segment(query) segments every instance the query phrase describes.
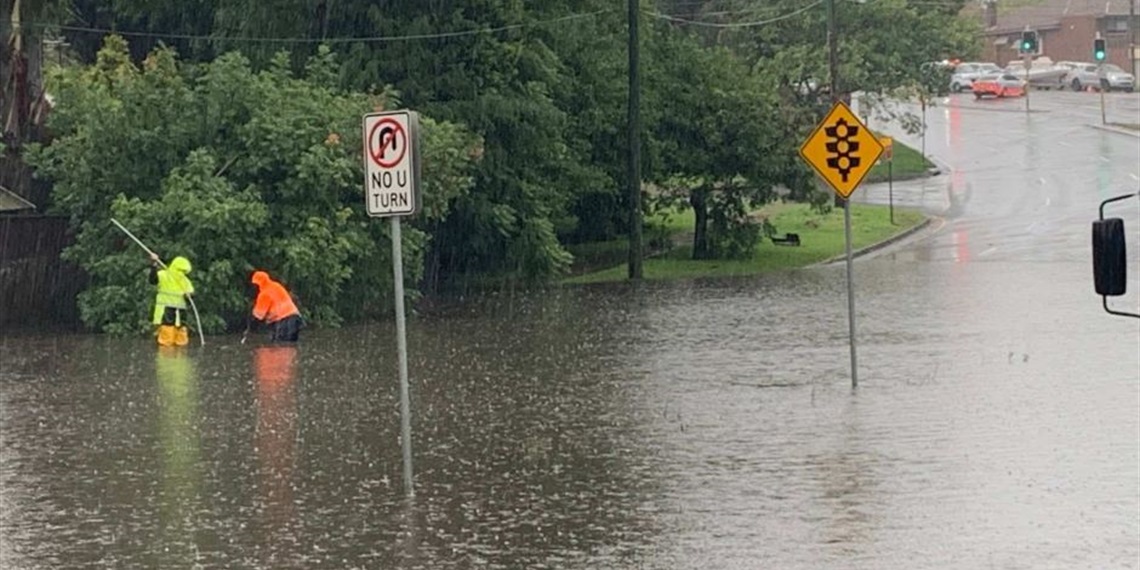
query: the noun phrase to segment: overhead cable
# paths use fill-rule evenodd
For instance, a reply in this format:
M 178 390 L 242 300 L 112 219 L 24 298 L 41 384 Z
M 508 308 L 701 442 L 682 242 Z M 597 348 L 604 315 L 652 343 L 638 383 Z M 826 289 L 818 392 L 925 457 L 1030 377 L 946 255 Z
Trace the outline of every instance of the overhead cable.
M 728 23 L 714 23 L 691 20 L 657 12 L 652 12 L 646 11 L 647 15 L 661 19 L 698 26 L 717 28 L 739 28 L 758 27 L 794 17 L 822 4 L 824 0 L 817 0 L 812 3 L 789 13 L 760 21 Z
M 311 44 L 370 43 L 406 41 L 451 38 L 494 33 L 563 22 L 593 17 L 611 11 L 610 8 L 587 13 L 573 14 L 547 20 L 479 29 L 450 32 L 393 36 L 343 37 L 315 38 L 203 35 L 157 32 L 129 31 L 95 27 L 33 23 L 24 23 L 23 26 L 66 31 L 114 34 L 127 37 L 145 37 L 163 39 L 168 39 L 258 43 Z

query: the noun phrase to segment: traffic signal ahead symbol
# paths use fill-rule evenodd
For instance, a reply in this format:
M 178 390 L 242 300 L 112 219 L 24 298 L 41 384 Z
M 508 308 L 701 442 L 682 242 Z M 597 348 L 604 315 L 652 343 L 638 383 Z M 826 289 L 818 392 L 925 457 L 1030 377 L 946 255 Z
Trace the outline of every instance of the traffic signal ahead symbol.
M 882 145 L 845 103 L 837 102 L 800 148 L 800 154 L 833 189 L 839 196 L 846 199 L 852 194 L 883 152 Z
M 827 166 L 837 171 L 842 178 L 842 182 L 847 182 L 851 169 L 860 166 L 861 160 L 855 153 L 859 150 L 860 143 L 853 139 L 859 134 L 860 127 L 849 125 L 845 118 L 841 118 L 832 126 L 823 128 L 829 141 L 825 145 L 829 155 L 826 161 Z

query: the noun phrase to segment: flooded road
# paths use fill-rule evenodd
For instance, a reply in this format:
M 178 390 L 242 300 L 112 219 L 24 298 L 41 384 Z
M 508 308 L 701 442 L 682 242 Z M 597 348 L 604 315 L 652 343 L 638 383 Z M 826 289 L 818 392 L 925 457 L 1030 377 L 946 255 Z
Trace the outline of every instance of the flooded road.
M 148 340 L 79 336 L 0 336 L 0 568 L 582 568 L 679 569 L 732 568 L 1140 568 L 1140 328 L 1136 320 L 1108 317 L 1092 289 L 1088 225 L 1102 196 L 1136 189 L 1137 160 L 1096 158 L 1138 156 L 1140 143 L 1129 137 L 1086 128 L 1077 115 L 1055 113 L 1048 125 L 1013 114 L 962 112 L 959 125 L 931 120 L 943 143 L 929 145 L 955 172 L 895 189 L 897 197 L 939 217 L 926 234 L 856 264 L 860 387 L 850 390 L 844 268 L 836 265 L 742 279 L 586 287 L 473 298 L 408 323 L 417 496 L 403 498 L 394 329 L 391 323 L 333 331 L 307 331 L 299 347 L 242 346 L 236 337 L 208 339 L 209 346 L 161 353 Z M 1134 238 L 1140 225 L 1134 204 L 1122 210 Z M 978 142 L 1014 132 L 998 153 Z

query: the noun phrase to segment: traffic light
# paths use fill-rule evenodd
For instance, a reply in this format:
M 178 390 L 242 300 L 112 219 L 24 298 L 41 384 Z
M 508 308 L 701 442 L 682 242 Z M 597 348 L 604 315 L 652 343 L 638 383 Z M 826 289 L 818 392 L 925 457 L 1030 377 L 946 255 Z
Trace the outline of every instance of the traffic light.
M 1094 47 L 1093 51 L 1094 59 L 1099 62 L 1106 60 L 1106 39 L 1098 38 L 1094 40 Z
M 1027 31 L 1022 32 L 1022 38 L 1020 46 L 1020 51 L 1024 53 L 1036 53 L 1038 50 L 1038 40 L 1036 31 L 1031 31 L 1027 30 Z

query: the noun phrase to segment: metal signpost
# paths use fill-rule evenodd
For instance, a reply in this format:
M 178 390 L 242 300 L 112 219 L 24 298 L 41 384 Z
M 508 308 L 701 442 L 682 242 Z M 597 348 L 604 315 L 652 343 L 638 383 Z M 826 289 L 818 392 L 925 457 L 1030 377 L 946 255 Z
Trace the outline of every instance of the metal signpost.
M 412 461 L 410 407 L 402 261 L 401 216 L 414 215 L 421 207 L 420 188 L 419 126 L 418 115 L 412 111 L 397 111 L 367 114 L 363 118 L 365 180 L 364 184 L 366 209 L 370 217 L 390 217 L 393 260 L 395 311 L 396 316 L 401 416 L 401 434 L 405 493 L 410 496 L 414 495 Z
M 849 328 L 852 388 L 858 387 L 857 375 L 851 221 L 849 198 L 884 151 L 880 143 L 844 102 L 838 101 L 799 149 L 801 155 L 844 201 Z
M 889 212 L 890 223 L 893 225 L 895 224 L 893 213 L 893 138 L 884 136 L 878 140 L 883 148 L 883 158 L 887 161 L 888 173 L 888 190 Z

